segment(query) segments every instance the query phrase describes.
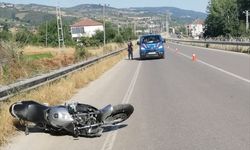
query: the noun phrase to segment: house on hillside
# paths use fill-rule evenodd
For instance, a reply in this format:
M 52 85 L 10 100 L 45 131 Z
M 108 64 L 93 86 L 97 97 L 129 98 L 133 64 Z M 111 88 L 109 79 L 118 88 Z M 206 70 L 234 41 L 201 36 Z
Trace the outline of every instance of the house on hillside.
M 101 23 L 88 18 L 83 18 L 85 19 L 82 19 L 72 25 L 71 26 L 71 32 L 72 38 L 78 40 L 82 37 L 91 37 L 95 34 L 97 30 L 102 31 L 104 30 L 103 24 Z
M 204 21 L 200 20 L 195 20 L 193 23 L 188 25 L 187 27 L 188 35 L 194 38 L 194 39 L 198 39 L 203 36 L 204 30 Z
M 0 8 L 14 8 L 16 6 L 14 4 L 8 3 L 0 3 Z

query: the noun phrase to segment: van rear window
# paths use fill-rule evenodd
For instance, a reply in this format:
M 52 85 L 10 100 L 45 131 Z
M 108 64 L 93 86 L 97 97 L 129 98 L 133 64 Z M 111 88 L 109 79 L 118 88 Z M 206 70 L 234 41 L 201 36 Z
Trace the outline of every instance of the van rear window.
M 147 37 L 143 37 L 142 42 L 145 43 L 157 43 L 161 41 L 161 40 L 160 36 L 145 36 Z

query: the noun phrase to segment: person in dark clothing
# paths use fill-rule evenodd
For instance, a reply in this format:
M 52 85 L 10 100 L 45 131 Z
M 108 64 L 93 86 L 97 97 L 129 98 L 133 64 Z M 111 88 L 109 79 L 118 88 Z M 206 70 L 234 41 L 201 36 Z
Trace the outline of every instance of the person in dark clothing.
M 133 61 L 133 45 L 131 41 L 131 39 L 128 43 L 128 59 L 132 59 Z

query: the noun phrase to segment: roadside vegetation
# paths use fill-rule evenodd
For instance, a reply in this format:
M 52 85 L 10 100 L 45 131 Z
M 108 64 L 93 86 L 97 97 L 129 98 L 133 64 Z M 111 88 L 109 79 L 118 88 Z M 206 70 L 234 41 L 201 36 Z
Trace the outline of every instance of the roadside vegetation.
M 90 57 L 100 56 L 109 52 L 126 47 L 126 41 L 131 38 L 136 38 L 131 28 L 123 27 L 125 28 L 120 28 L 119 35 L 115 25 L 108 22 L 106 24 L 106 46 L 103 45 L 103 32 L 99 31 L 92 37 L 82 37 L 79 42 L 72 40 L 69 30 L 69 24 L 65 23 L 64 27 L 64 33 L 65 47 L 60 49 L 58 48 L 56 19 L 38 26 L 35 31 L 33 31 L 25 27 L 23 27 L 14 32 L 10 30 L 8 24 L 5 24 L 2 31 L 0 31 L 0 86 L 9 84 L 44 73 L 88 59 Z M 102 73 L 106 71 L 126 56 L 126 52 L 125 51 L 117 55 L 107 58 L 81 71 L 72 74 L 66 77 L 28 92 L 20 93 L 16 96 L 11 98 L 6 101 L 0 103 L 0 145 L 4 144 L 11 135 L 15 134 L 17 129 L 16 126 L 20 125 L 20 122 L 13 121 L 8 110 L 10 105 L 14 102 L 22 100 L 33 99 L 42 103 L 48 103 L 52 105 L 61 103 L 69 99 L 77 90 L 77 89 L 85 86 L 90 82 L 98 78 Z
M 47 103 L 51 105 L 59 104 L 64 102 L 72 97 L 76 93 L 78 89 L 85 86 L 90 82 L 96 79 L 103 73 L 109 69 L 117 63 L 127 55 L 125 51 L 113 57 L 111 57 L 103 60 L 94 65 L 83 70 L 72 74 L 66 77 L 49 84 L 43 86 L 33 90 L 25 93 L 21 93 L 18 95 L 9 99 L 8 101 L 4 102 L 0 102 L 0 145 L 2 145 L 8 141 L 8 138 L 15 134 L 17 129 L 16 126 L 20 126 L 20 122 L 15 121 L 11 116 L 8 109 L 12 103 L 22 100 L 30 100 L 32 99 L 42 103 Z
M 58 44 L 57 31 L 57 27 L 56 20 L 52 20 L 37 27 L 36 31 L 34 32 L 25 27 L 18 29 L 15 33 L 10 31 L 8 24 L 5 24 L 2 31 L 0 33 L 0 49 L 1 59 L 6 61 L 0 63 L 0 85 L 5 85 L 27 78 L 56 69 L 81 61 L 88 59 L 90 57 L 99 56 L 114 50 L 120 49 L 125 47 L 124 43 L 130 38 L 135 38 L 131 28 L 121 28 L 119 34 L 113 24 L 109 22 L 106 23 L 106 41 L 107 45 L 103 46 L 103 32 L 99 31 L 92 37 L 82 37 L 78 43 L 72 39 L 70 34 L 69 23 L 65 23 L 64 30 L 65 48 L 57 48 Z M 47 34 L 47 40 L 45 39 Z
M 204 37 L 209 38 L 220 37 L 224 39 L 229 39 L 229 40 L 233 38 L 236 39 L 240 39 L 245 38 L 249 39 L 250 35 L 250 30 L 246 31 L 246 17 L 244 13 L 244 11 L 249 10 L 250 6 L 250 4 L 248 0 L 212 0 L 209 2 L 208 11 L 208 17 L 206 18 L 205 25 L 205 32 Z

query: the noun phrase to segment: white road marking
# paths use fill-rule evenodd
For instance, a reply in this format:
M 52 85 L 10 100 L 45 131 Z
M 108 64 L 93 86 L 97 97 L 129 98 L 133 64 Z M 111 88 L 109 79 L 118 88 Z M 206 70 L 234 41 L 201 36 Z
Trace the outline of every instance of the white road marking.
M 140 61 L 138 65 L 135 73 L 132 80 L 131 81 L 130 85 L 122 101 L 123 104 L 130 102 L 129 101 L 135 86 L 135 84 L 137 80 L 141 66 L 141 62 Z
M 226 74 L 236 78 L 240 80 L 244 81 L 248 83 L 250 83 L 250 80 L 235 74 L 230 72 L 218 67 L 205 62 L 199 59 L 198 58 L 197 62 L 201 63 L 207 66 L 222 72 Z M 192 57 L 180 52 L 177 53 L 189 59 L 192 59 Z
M 123 104 L 129 103 L 130 99 L 132 94 L 138 77 L 140 70 L 141 66 L 141 62 L 140 61 L 135 72 L 129 86 L 127 91 L 122 101 Z M 101 150 L 112 150 L 112 149 L 114 145 L 115 140 L 118 133 L 117 129 L 116 131 L 113 132 L 108 134 L 102 147 Z

